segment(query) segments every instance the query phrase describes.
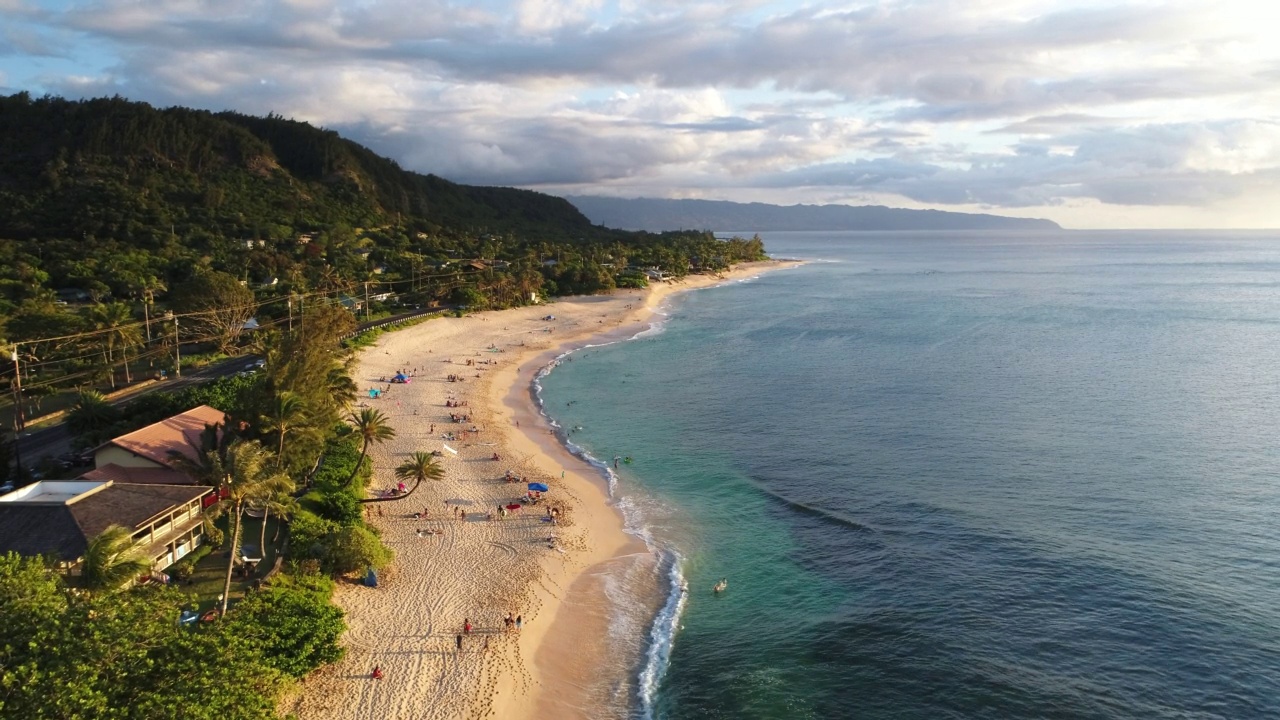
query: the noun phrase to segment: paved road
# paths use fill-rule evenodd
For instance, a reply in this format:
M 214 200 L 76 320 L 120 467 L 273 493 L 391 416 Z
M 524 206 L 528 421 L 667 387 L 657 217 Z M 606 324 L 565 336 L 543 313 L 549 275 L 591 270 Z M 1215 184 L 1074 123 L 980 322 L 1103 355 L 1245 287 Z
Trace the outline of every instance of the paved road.
M 224 360 L 178 378 L 171 378 L 151 385 L 112 401 L 112 405 L 118 406 L 148 393 L 157 391 L 174 392 L 190 386 L 204 383 L 241 372 L 258 360 L 258 356 L 246 355 Z M 74 438 L 61 421 L 46 428 L 26 433 L 19 439 L 18 447 L 24 467 L 32 467 L 44 457 L 55 457 L 71 451 Z M 450 311 L 453 307 L 441 307 L 427 310 L 416 310 L 381 319 L 359 324 L 356 332 L 401 321 L 422 315 Z

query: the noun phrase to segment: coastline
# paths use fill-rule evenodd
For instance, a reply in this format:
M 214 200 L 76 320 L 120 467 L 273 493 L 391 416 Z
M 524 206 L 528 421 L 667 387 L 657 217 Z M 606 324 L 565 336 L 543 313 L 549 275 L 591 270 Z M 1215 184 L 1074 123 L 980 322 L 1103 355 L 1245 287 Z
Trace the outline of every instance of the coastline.
M 413 381 L 368 404 L 385 412 L 398 433 L 394 441 L 371 447 L 375 489 L 392 484 L 391 470 L 411 451 L 450 448 L 441 459 L 447 479 L 418 489 L 413 497 L 370 505 L 383 511 L 369 518 L 398 556 L 377 589 L 343 585 L 334 599 L 348 614 L 347 658 L 309 678 L 287 708 L 302 718 L 459 717 L 599 717 L 600 705 L 591 690 L 608 647 L 609 603 L 603 597 L 602 580 L 620 564 L 651 565 L 656 561 L 642 540 L 624 531 L 622 514 L 611 502 L 605 478 L 597 468 L 569 452 L 541 413 L 532 390 L 536 375 L 561 355 L 584 346 L 625 340 L 648 327 L 657 309 L 669 296 L 800 264 L 781 260 L 743 264 L 719 276 L 696 276 L 642 290 L 618 290 L 609 295 L 570 298 L 544 305 L 437 319 L 386 335 L 361 354 L 355 376 L 362 390 L 401 369 L 413 370 Z M 523 492 L 524 485 L 503 482 L 507 470 L 552 486 L 545 502 L 561 508 L 564 522 L 556 528 L 542 521 L 540 507 L 492 521 L 485 515 Z M 451 423 L 445 400 L 465 401 L 466 423 Z M 520 633 L 504 633 L 502 617 L 508 612 L 523 616 Z M 458 653 L 455 646 L 465 617 L 475 628 Z M 367 676 L 375 663 L 383 667 L 387 679 L 375 682 Z M 441 440 L 443 433 L 474 429 L 453 441 Z M 426 509 L 431 519 L 418 522 L 411 515 Z M 660 601 L 655 575 L 650 605 Z M 449 374 L 462 375 L 462 382 L 448 382 Z

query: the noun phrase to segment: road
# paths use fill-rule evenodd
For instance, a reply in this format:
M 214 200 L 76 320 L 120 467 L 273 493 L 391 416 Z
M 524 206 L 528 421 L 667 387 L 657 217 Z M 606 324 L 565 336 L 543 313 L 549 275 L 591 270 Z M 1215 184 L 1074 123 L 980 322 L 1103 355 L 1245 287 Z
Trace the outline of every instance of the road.
M 112 401 L 112 405 L 119 406 L 148 393 L 157 391 L 176 392 L 182 389 L 232 375 L 245 369 L 260 358 L 253 355 L 244 355 L 217 362 L 179 378 L 173 378 L 155 383 Z M 32 467 L 45 457 L 55 457 L 71 451 L 74 439 L 64 423 L 60 422 L 43 429 L 25 433 L 17 440 L 21 463 L 26 467 Z M 359 324 L 356 333 L 423 315 L 449 311 L 453 307 L 440 307 L 414 311 Z

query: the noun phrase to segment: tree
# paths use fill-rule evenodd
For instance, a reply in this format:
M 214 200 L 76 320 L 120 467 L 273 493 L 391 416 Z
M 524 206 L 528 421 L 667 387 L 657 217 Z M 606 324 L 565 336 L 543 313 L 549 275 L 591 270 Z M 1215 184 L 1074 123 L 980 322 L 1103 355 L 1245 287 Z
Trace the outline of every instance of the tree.
M 380 444 L 395 437 L 395 432 L 385 415 L 381 411 L 371 408 L 362 408 L 358 414 L 351 414 L 350 419 L 362 441 L 361 453 L 355 467 L 351 473 L 345 484 L 350 487 L 357 476 L 367 454 L 368 449 L 372 443 Z
M 110 404 L 104 395 L 94 390 L 83 390 L 79 393 L 77 402 L 69 411 L 66 422 L 71 431 L 77 435 L 84 436 L 91 436 L 110 427 L 120 419 L 120 414 L 117 408 Z
M 196 337 L 212 339 L 222 352 L 231 352 L 243 331 L 244 325 L 252 316 L 255 308 L 253 292 L 229 274 L 217 271 L 198 272 L 190 281 L 178 285 L 171 295 L 171 303 L 175 311 L 182 313 L 181 326 Z
M 111 385 L 115 387 L 114 365 L 115 361 L 115 350 L 119 348 L 124 364 L 126 382 L 131 382 L 127 356 L 129 348 L 138 345 L 142 340 L 140 331 L 134 320 L 129 305 L 117 302 L 108 304 L 98 304 L 89 309 L 89 319 L 95 329 L 102 331 L 103 341 L 103 352 L 109 372 Z
M 275 718 L 274 705 L 288 680 L 266 660 L 256 644 L 221 626 L 191 630 L 177 624 L 178 608 L 192 599 L 169 587 L 138 587 L 111 594 L 79 592 L 65 587 L 61 576 L 47 571 L 39 558 L 25 558 L 11 552 L 0 557 L 0 716 L 36 720 L 73 720 L 143 718 L 178 718 L 205 720 Z
M 251 503 L 266 502 L 268 498 L 293 491 L 293 484 L 288 476 L 274 468 L 269 452 L 255 441 L 238 440 L 229 445 L 224 454 L 206 453 L 208 466 L 217 470 L 220 476 L 218 488 L 220 500 L 209 509 L 212 515 L 229 514 L 231 523 L 230 554 L 225 580 L 220 612 L 224 616 L 228 606 L 232 576 L 239 549 L 243 512 Z
M 319 666 L 340 660 L 345 651 L 338 641 L 345 630 L 342 611 L 328 602 L 329 593 L 294 587 L 273 585 L 248 596 L 236 606 L 235 612 L 230 615 L 228 631 L 243 637 L 260 649 L 267 662 L 282 672 L 300 679 Z M 331 589 L 332 580 L 319 576 Z
M 413 493 L 424 480 L 441 480 L 444 476 L 444 470 L 435 462 L 435 458 L 431 453 L 423 452 L 414 452 L 409 459 L 395 469 L 395 476 L 401 480 L 414 480 L 414 485 L 405 494 L 390 498 L 364 498 L 360 502 L 365 503 L 401 499 Z
M 355 402 L 358 395 L 358 388 L 350 374 L 350 369 L 346 363 L 336 362 L 326 375 L 326 388 L 330 397 L 339 409 L 345 409 Z
M 89 541 L 85 552 L 82 569 L 82 579 L 86 587 L 92 590 L 105 591 L 118 590 L 129 581 L 150 570 L 151 564 L 143 554 L 143 549 L 133 540 L 131 530 L 117 525 L 112 525 Z
M 276 394 L 268 413 L 262 417 L 262 430 L 268 434 L 275 434 L 277 438 L 277 450 L 276 467 L 280 468 L 283 462 L 286 436 L 290 430 L 306 430 L 309 414 L 301 397 L 291 391 L 285 390 Z

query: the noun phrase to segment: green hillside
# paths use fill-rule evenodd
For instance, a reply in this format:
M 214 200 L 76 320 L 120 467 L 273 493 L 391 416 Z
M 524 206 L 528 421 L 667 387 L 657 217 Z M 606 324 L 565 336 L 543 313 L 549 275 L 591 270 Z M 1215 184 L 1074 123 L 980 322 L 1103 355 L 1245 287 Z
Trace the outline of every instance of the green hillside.
M 332 131 L 275 116 L 259 117 L 176 108 L 161 109 L 117 97 L 77 101 L 20 94 L 0 98 L 0 340 L 19 343 L 37 362 L 27 383 L 114 382 L 124 357 L 148 357 L 148 370 L 169 353 L 159 345 L 154 319 L 167 311 L 197 315 L 179 328 L 182 343 L 211 343 L 230 353 L 241 340 L 231 312 L 216 327 L 207 313 L 239 306 L 265 324 L 306 303 L 343 301 L 351 310 L 368 296 L 374 308 L 360 307 L 361 318 L 410 305 L 450 302 L 471 307 L 503 307 L 550 295 L 589 293 L 645 282 L 639 268 L 657 267 L 676 275 L 763 256 L 759 240 L 720 241 L 704 231 L 654 234 L 596 227 L 565 199 L 513 188 L 467 186 L 409 171 Z M 153 320 L 141 330 L 127 327 L 145 318 Z M 49 338 L 98 333 L 61 342 Z

